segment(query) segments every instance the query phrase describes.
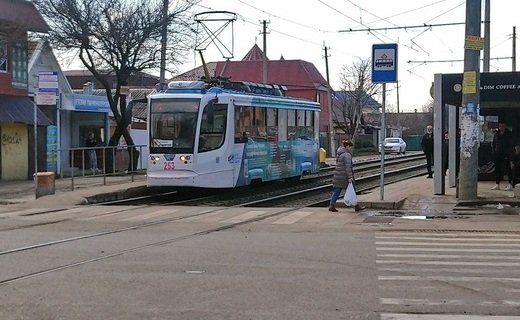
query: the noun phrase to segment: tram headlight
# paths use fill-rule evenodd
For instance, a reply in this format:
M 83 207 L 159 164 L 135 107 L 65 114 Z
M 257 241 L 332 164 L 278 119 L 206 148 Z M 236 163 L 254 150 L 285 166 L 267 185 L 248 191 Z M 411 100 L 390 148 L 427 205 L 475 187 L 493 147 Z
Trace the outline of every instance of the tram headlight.
M 191 158 L 191 156 L 189 155 L 181 155 L 180 158 L 181 161 L 186 162 L 190 160 Z
M 152 162 L 158 162 L 160 159 L 160 157 L 155 155 L 150 155 L 150 158 Z

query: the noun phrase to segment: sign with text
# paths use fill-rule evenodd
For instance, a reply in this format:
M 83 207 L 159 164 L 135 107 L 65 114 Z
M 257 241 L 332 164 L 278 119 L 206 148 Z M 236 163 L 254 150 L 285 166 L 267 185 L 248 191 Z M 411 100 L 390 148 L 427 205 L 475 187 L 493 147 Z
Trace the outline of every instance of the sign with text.
M 397 63 L 398 59 L 397 44 L 374 44 L 372 47 L 372 82 L 377 83 L 382 83 L 397 82 Z
M 38 74 L 38 91 L 36 94 L 36 103 L 39 105 L 56 105 L 57 101 L 57 95 L 59 91 L 58 75 L 58 71 L 40 71 Z

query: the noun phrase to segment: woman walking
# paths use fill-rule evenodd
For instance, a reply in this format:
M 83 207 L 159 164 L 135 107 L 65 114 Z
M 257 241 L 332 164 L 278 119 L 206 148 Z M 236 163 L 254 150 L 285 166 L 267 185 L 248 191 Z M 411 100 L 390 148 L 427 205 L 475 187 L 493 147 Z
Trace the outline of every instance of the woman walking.
M 329 208 L 328 210 L 332 212 L 338 212 L 335 206 L 337 200 L 342 190 L 347 188 L 348 183 L 352 182 L 355 189 L 355 181 L 353 169 L 352 156 L 352 152 L 353 142 L 345 140 L 342 145 L 337 151 L 336 165 L 333 177 L 333 189 L 330 202 Z M 355 211 L 359 211 L 363 209 L 359 204 L 355 206 Z

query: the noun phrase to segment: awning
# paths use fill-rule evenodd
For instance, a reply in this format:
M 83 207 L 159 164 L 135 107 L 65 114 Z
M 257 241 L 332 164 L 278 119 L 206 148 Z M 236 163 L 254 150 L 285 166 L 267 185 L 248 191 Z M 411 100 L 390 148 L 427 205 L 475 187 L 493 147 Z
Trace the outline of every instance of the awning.
M 22 96 L 0 95 L 0 123 L 23 123 L 33 125 L 34 123 L 34 105 L 32 100 L 26 96 Z M 47 126 L 52 124 L 50 120 L 46 116 L 39 108 L 36 108 L 38 125 L 43 126 Z

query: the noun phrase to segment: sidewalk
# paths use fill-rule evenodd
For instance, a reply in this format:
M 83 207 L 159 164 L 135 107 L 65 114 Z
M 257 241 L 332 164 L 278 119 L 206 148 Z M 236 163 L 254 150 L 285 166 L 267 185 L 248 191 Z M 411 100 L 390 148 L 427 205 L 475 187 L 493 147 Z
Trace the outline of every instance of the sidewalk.
M 77 177 L 72 180 L 71 178 L 55 179 L 55 194 L 45 195 L 36 199 L 36 186 L 35 182 L 30 180 L 16 181 L 0 181 L 0 205 L 17 204 L 34 207 L 37 206 L 58 206 L 56 207 L 86 204 L 86 197 L 103 194 L 108 194 L 116 192 L 124 192 L 136 188 L 145 187 L 146 177 L 144 174 L 134 174 L 132 182 L 132 175 L 128 174 L 127 175 L 107 176 L 87 176 Z
M 384 196 L 382 201 L 379 187 L 370 191 L 359 195 L 360 204 L 367 207 L 367 210 L 408 212 L 426 216 L 454 214 L 509 214 L 516 215 L 520 214 L 520 199 L 514 197 L 514 191 L 496 190 L 490 190 L 494 185 L 494 181 L 478 181 L 478 199 L 474 201 L 459 201 L 456 197 L 456 188 L 446 187 L 446 195 L 434 195 L 433 188 L 433 179 L 427 179 L 424 175 L 384 186 Z M 134 182 L 131 175 L 110 176 L 105 178 L 101 176 L 94 176 L 78 177 L 74 179 L 74 188 L 72 192 L 72 180 L 68 178 L 55 180 L 55 194 L 43 196 L 36 199 L 36 184 L 32 181 L 0 181 L 0 205 L 15 205 L 19 207 L 63 207 L 86 204 L 86 198 L 104 195 L 111 198 L 118 193 L 122 194 L 141 190 L 146 187 L 146 178 L 144 174 L 134 175 Z M 338 199 L 338 207 L 344 206 L 342 199 Z

